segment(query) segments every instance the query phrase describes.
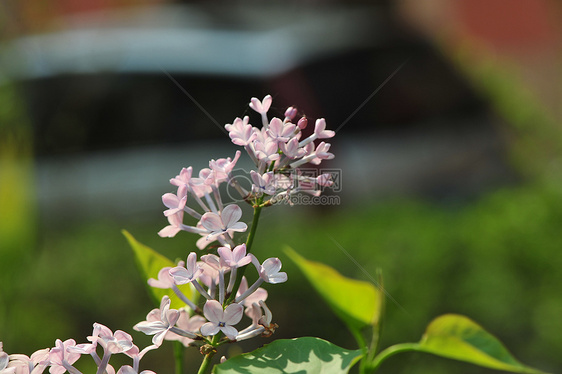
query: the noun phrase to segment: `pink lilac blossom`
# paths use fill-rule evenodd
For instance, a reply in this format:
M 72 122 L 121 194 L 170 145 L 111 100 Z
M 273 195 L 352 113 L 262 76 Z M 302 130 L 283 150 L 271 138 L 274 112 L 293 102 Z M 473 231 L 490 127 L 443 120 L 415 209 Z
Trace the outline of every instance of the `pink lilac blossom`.
M 229 247 L 221 247 L 217 250 L 220 256 L 220 263 L 226 265 L 231 272 L 229 283 L 226 291 L 229 295 L 233 290 L 236 279 L 237 269 L 240 267 L 245 266 L 251 262 L 251 257 L 246 254 L 246 244 L 242 244 L 238 246 L 231 250 Z
M 185 267 L 181 266 L 177 266 L 169 270 L 170 275 L 174 281 L 175 285 L 180 285 L 190 283 L 194 286 L 196 290 L 208 299 L 212 298 L 202 287 L 197 280 L 202 274 L 204 270 L 200 264 L 196 260 L 197 256 L 195 252 L 191 252 L 188 256 L 187 261 Z M 197 311 L 199 308 L 190 301 L 184 300 L 191 308 Z M 174 287 L 174 291 L 176 290 Z
M 202 261 L 209 266 L 214 270 L 213 274 L 215 275 L 215 280 L 216 278 L 217 272 L 223 270 L 227 270 L 230 268 L 222 262 L 221 261 L 219 256 L 212 254 L 201 255 L 201 261 Z
M 281 283 L 287 281 L 287 274 L 284 272 L 280 272 L 282 265 L 281 261 L 277 258 L 270 258 L 265 260 L 263 264 L 260 265 L 258 259 L 254 255 L 250 254 L 252 257 L 252 262 L 255 266 L 259 274 L 260 278 L 264 281 L 268 283 L 274 284 Z
M 255 157 L 260 161 L 260 169 L 263 169 L 267 165 L 271 164 L 271 162 L 279 160 L 280 156 L 278 152 L 278 144 L 271 138 L 267 137 L 262 141 L 254 140 Z
M 259 303 L 259 301 L 263 301 L 267 300 L 268 294 L 267 290 L 261 288 L 257 288 L 254 292 L 246 297 L 242 302 L 242 303 L 246 308 L 250 308 L 253 303 Z M 246 278 L 243 276 L 237 293 L 237 297 L 243 294 L 248 290 L 248 283 Z
M 205 182 L 212 172 L 210 168 L 205 168 L 200 170 L 197 177 L 191 179 L 189 185 L 192 193 L 195 197 L 200 198 L 212 192 L 211 187 Z M 205 211 L 209 211 L 209 208 L 204 205 L 203 203 L 198 201 L 201 206 Z
M 250 108 L 261 114 L 266 114 L 268 111 L 272 103 L 272 98 L 270 95 L 266 95 L 262 101 L 254 97 L 251 100 L 250 105 L 249 103 Z
M 235 302 L 239 303 L 246 299 L 248 296 L 252 295 L 263 282 L 274 284 L 285 282 L 287 279 L 287 274 L 284 272 L 280 272 L 281 266 L 281 261 L 277 258 L 270 258 L 265 260 L 263 264 L 260 264 L 257 258 L 252 254 L 249 255 L 252 257 L 252 262 L 256 268 L 260 277 L 256 281 L 253 285 L 248 288 L 245 292 L 239 295 L 235 298 Z
M 198 222 L 197 227 L 205 231 L 205 233 L 199 233 L 202 237 L 197 240 L 196 245 L 198 249 L 202 250 L 206 248 L 207 246 L 216 241 L 217 241 L 222 245 L 226 245 L 228 241 L 225 237 L 232 238 L 233 236 L 235 231 L 229 229 L 227 232 L 228 235 L 220 236 L 216 237 L 216 238 L 211 240 L 207 240 L 208 232 L 202 225 L 201 222 Z
M 204 272 L 199 276 L 198 280 L 202 282 L 205 286 L 210 288 L 214 286 L 218 283 L 219 273 L 217 267 L 209 265 L 208 263 L 203 261 L 198 261 L 198 267 L 199 265 Z
M 170 183 L 173 185 L 180 187 L 180 186 L 184 185 L 186 186 L 190 184 L 190 182 L 192 174 L 192 167 L 187 167 L 189 168 L 182 168 L 179 175 L 178 175 L 174 178 L 170 179 Z
M 264 193 L 269 196 L 269 205 L 282 200 L 302 191 L 317 196 L 321 193 L 321 188 L 331 186 L 326 176 L 315 180 L 312 188 L 297 187 L 293 184 L 284 186 L 277 183 L 276 179 L 283 174 L 290 175 L 297 168 L 307 163 L 318 165 L 324 160 L 332 159 L 334 155 L 329 152 L 330 144 L 323 141 L 316 145 L 314 141 L 331 138 L 336 135 L 334 131 L 326 129 L 326 121 L 323 117 L 316 120 L 313 134 L 301 141 L 302 131 L 307 127 L 308 119 L 302 116 L 295 125 L 292 121 L 296 118 L 297 110 L 293 107 L 286 108 L 284 120 L 274 117 L 270 122 L 267 118 L 267 113 L 271 106 L 272 99 L 269 94 L 261 101 L 256 98 L 251 99 L 250 107 L 262 116 L 263 127 L 259 129 L 250 125 L 248 117 L 238 118 L 231 124 L 224 125 L 234 144 L 244 147 L 251 159 L 255 162 L 257 169 L 251 172 L 253 182 L 251 196 L 237 188 L 244 199 L 261 197 Z M 275 175 L 265 180 L 266 172 Z
M 45 369 L 50 364 L 49 357 L 49 351 L 50 351 L 47 347 L 46 349 L 42 349 L 35 352 L 29 357 L 25 355 L 21 354 L 13 354 L 9 355 L 10 361 L 7 368 L 15 368 L 15 374 L 33 374 L 42 373 Z M 3 373 L 0 369 L 0 373 Z M 0 349 L 1 352 L 1 346 Z
M 199 329 L 206 321 L 204 318 L 198 315 L 190 317 L 186 310 L 180 309 L 180 314 L 176 324 L 179 330 L 181 330 L 195 334 L 199 331 Z M 164 340 L 173 341 L 179 341 L 186 347 L 192 342 L 194 337 L 190 338 L 183 335 L 177 334 L 175 329 L 170 329 L 164 336 Z M 161 321 L 162 318 L 160 309 L 154 309 L 146 316 L 146 321 L 151 322 L 156 322 Z
M 49 355 L 50 367 L 49 372 L 52 374 L 62 374 L 67 371 L 72 374 L 81 374 L 77 369 L 72 366 L 80 357 L 80 354 L 69 351 L 69 348 L 75 346 L 76 344 L 75 340 L 69 339 L 63 342 L 59 339 L 57 339 L 53 348 L 49 351 Z
M 172 278 L 175 284 L 178 285 L 185 284 L 196 281 L 203 271 L 197 263 L 197 256 L 195 252 L 191 252 L 188 256 L 186 261 L 185 266 L 177 266 L 169 270 L 169 274 Z
M 298 138 L 293 138 L 288 141 L 288 142 L 280 144 L 280 148 L 283 153 L 287 158 L 292 159 L 299 158 L 304 156 L 306 152 L 305 149 L 299 146 Z
M 163 296 L 159 310 L 160 312 L 160 319 L 153 321 L 146 321 L 138 323 L 133 327 L 135 330 L 140 331 L 148 335 L 154 335 L 152 341 L 154 345 L 159 346 L 162 344 L 165 336 L 174 326 L 179 318 L 180 314 L 178 310 L 170 309 L 171 302 L 168 296 Z
M 276 175 L 272 172 L 268 172 L 262 175 L 261 175 L 253 170 L 250 170 L 250 175 L 253 182 L 252 188 L 252 192 L 258 195 L 264 194 L 271 195 L 275 194 L 276 190 Z
M 321 141 L 313 152 L 309 152 L 309 154 L 301 159 L 294 162 L 290 164 L 290 167 L 294 169 L 304 164 L 309 163 L 316 164 L 316 165 L 320 164 L 322 160 L 327 159 L 333 159 L 334 157 L 333 153 L 328 152 L 331 145 L 328 143 L 322 142 Z
M 106 334 L 98 336 L 97 340 L 99 344 L 103 347 L 104 351 L 114 354 L 122 353 L 127 351 L 133 347 L 132 337 L 127 333 L 118 329 L 115 333 L 110 334 Z
M 320 139 L 331 138 L 335 136 L 335 132 L 331 130 L 326 130 L 326 122 L 324 118 L 321 118 L 316 121 L 315 126 L 314 133 L 318 139 Z
M 312 142 L 317 139 L 323 139 L 330 138 L 334 136 L 335 136 L 335 132 L 331 130 L 326 130 L 326 123 L 324 118 L 321 118 L 316 121 L 315 126 L 314 133 L 300 143 L 300 147 Z
M 249 105 L 251 109 L 255 110 L 256 112 L 260 113 L 262 120 L 263 127 L 266 128 L 268 127 L 267 113 L 272 103 L 272 98 L 270 95 L 266 95 L 262 101 L 261 101 L 256 98 L 255 97 L 251 98 L 251 101 Z
M 194 311 L 199 312 L 200 308 L 196 305 L 184 294 L 180 288 L 178 288 L 174 279 L 170 274 L 170 270 L 172 270 L 172 267 L 164 267 L 159 271 L 158 275 L 158 279 L 150 278 L 147 282 L 149 286 L 162 289 L 172 289 L 175 294 L 188 306 Z M 180 268 L 185 268 L 185 261 L 179 261 L 178 266 Z
M 217 185 L 228 180 L 230 175 L 238 160 L 242 152 L 236 151 L 234 159 L 227 158 L 223 158 L 216 160 L 212 160 L 209 162 L 209 166 L 212 171 L 213 177 L 213 182 Z
M 274 329 L 271 319 L 271 313 L 264 302 L 268 293 L 259 286 L 263 283 L 281 283 L 287 281 L 287 274 L 281 271 L 281 261 L 277 258 L 270 258 L 261 263 L 252 255 L 248 255 L 244 244 L 235 246 L 233 233 L 247 231 L 248 225 L 241 221 L 242 209 L 236 204 L 224 205 L 218 186 L 225 182 L 236 189 L 245 201 L 256 206 L 267 206 L 301 191 L 319 196 L 322 187 L 331 186 L 333 182 L 328 174 L 317 176 L 305 176 L 297 168 L 307 163 L 316 164 L 334 157 L 330 151 L 330 144 L 319 140 L 333 137 L 336 132 L 326 129 L 326 121 L 322 118 L 316 120 L 313 134 L 302 140 L 302 130 L 307 127 L 308 119 L 303 116 L 294 124 L 298 109 L 290 107 L 285 111 L 283 120 L 275 117 L 268 121 L 267 114 L 272 104 L 272 97 L 268 95 L 261 99 L 251 98 L 250 108 L 261 115 L 262 125 L 261 129 L 251 125 L 249 117 L 237 118 L 232 123 L 224 125 L 233 143 L 244 148 L 256 165 L 256 169 L 251 171 L 252 187 L 250 192 L 245 191 L 231 174 L 241 155 L 240 151 L 236 152 L 234 158 L 221 158 L 209 161 L 209 168 L 204 168 L 193 178 L 193 168 L 184 168 L 169 183 L 178 187 L 176 194 L 168 193 L 163 196 L 162 200 L 167 209 L 164 213 L 170 224 L 159 232 L 160 236 L 173 237 L 180 231 L 196 233 L 202 236 L 196 244 L 199 249 L 207 247 L 209 243 L 216 241 L 220 243 L 217 254 L 205 254 L 198 263 L 196 253 L 191 252 L 185 265 L 162 269 L 157 278 L 148 282 L 155 287 L 172 288 L 189 307 L 194 308 L 194 304 L 178 291 L 177 285 L 190 283 L 206 300 L 203 311 L 208 322 L 204 323 L 202 318 L 186 319 L 184 312 L 169 310 L 169 299 L 163 298 L 161 308 L 153 310 L 147 317 L 147 321 L 137 324 L 134 328 L 154 336 L 153 345 L 160 345 L 167 335 L 188 344 L 195 338 L 197 329 L 205 336 L 215 335 L 221 331 L 231 340 L 237 339 L 238 332 L 234 326 L 240 321 L 244 311 L 252 318 L 252 326 L 244 330 L 243 339 L 260 334 L 271 334 Z M 237 282 L 237 269 L 251 262 L 256 268 L 260 277 L 249 287 L 244 276 L 237 291 L 232 289 Z M 193 226 L 187 226 L 183 222 L 185 212 L 199 221 Z M 234 304 L 222 305 L 232 292 L 236 292 Z M 186 205 L 188 201 L 196 204 L 203 210 L 201 214 Z M 225 274 L 229 272 L 230 280 L 225 288 Z M 192 326 L 185 325 L 191 320 Z
M 233 326 L 240 322 L 243 315 L 243 306 L 239 304 L 229 304 L 225 310 L 217 300 L 207 300 L 203 309 L 205 316 L 209 322 L 205 323 L 201 328 L 201 334 L 205 336 L 210 336 L 215 335 L 221 330 L 229 340 L 235 340 L 238 332 Z
M 206 213 L 202 216 L 201 221 L 202 226 L 210 232 L 207 237 L 207 240 L 211 241 L 222 235 L 228 235 L 228 231 L 243 232 L 247 230 L 247 225 L 244 223 L 239 221 L 242 215 L 242 211 L 240 207 L 234 204 L 226 206 L 220 214 L 209 212 Z
M 271 121 L 267 130 L 267 134 L 271 140 L 275 142 L 278 145 L 287 142 L 293 134 L 297 126 L 289 122 L 287 123 L 282 122 L 279 118 L 273 118 Z
M 115 371 L 109 363 L 110 358 L 113 354 L 124 353 L 130 350 L 134 347 L 131 336 L 123 331 L 118 330 L 114 333 L 108 328 L 100 324 L 94 324 L 94 331 L 93 336 L 87 338 L 92 341 L 93 345 L 97 343 L 102 347 L 104 353 L 100 362 L 94 347 L 94 350 L 88 353 L 90 353 L 98 366 L 97 374 L 110 373 L 114 373 Z M 84 353 L 75 347 L 68 348 L 68 352 L 80 353 Z M 91 350 L 85 345 L 84 354 Z
M 232 124 L 225 125 L 225 129 L 229 132 L 229 136 L 234 144 L 241 146 L 246 146 L 250 145 L 257 135 L 254 131 L 253 126 L 249 124 L 249 117 L 245 115 L 244 119 L 236 118 Z
M 168 221 L 169 225 L 160 230 L 157 234 L 161 237 L 173 237 L 181 231 L 183 223 L 183 211 L 179 211 L 174 214 L 167 216 Z
M 13 367 L 8 368 L 8 366 L 10 359 L 8 354 L 2 351 L 2 344 L 0 341 L 0 373 L 3 374 L 14 374 L 17 368 Z
M 179 211 L 175 213 L 167 216 L 167 218 L 170 224 L 159 231 L 158 234 L 161 237 L 174 237 L 178 232 L 183 231 L 194 233 L 202 233 L 206 234 L 210 233 L 206 229 L 197 227 L 188 226 L 183 224 L 184 211 Z
M 87 337 L 90 343 L 86 343 L 78 344 L 74 346 L 68 348 L 69 352 L 81 354 L 90 354 L 94 359 L 99 366 L 100 360 L 96 353 L 96 348 L 98 344 L 98 338 L 101 336 L 112 336 L 113 334 L 110 329 L 103 325 L 98 323 L 94 323 L 92 335 Z
M 252 259 L 249 255 L 246 254 L 246 243 L 234 247 L 232 250 L 228 247 L 219 247 L 217 251 L 220 256 L 220 262 L 231 268 L 244 266 L 250 263 Z
M 167 193 L 162 196 L 162 201 L 164 205 L 168 208 L 164 213 L 166 217 L 177 213 L 184 210 L 187 200 L 187 185 L 181 185 L 178 189 L 177 195 L 171 193 Z

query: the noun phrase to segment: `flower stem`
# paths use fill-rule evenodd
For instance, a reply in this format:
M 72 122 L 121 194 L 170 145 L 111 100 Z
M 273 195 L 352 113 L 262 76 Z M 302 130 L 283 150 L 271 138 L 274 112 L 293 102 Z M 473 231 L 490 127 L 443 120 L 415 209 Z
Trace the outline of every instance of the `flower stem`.
M 365 374 L 366 372 L 366 365 L 368 365 L 367 357 L 368 353 L 368 351 L 366 343 L 364 338 L 363 337 L 360 332 L 354 329 L 350 329 L 358 345 L 362 352 L 363 357 L 362 358 L 360 362 L 359 373 L 361 374 Z
M 183 366 L 183 345 L 179 342 L 174 342 L 174 348 L 175 368 L 175 374 L 183 374 L 184 370 Z
M 198 374 L 205 374 L 209 368 L 211 361 L 214 356 L 216 352 L 214 351 L 210 351 L 212 352 L 207 353 L 204 358 L 199 369 Z M 211 345 L 215 347 L 217 344 L 219 340 L 219 334 L 215 335 L 214 334 L 212 341 L 211 340 Z
M 379 309 L 380 311 L 378 319 L 372 326 L 372 336 L 369 349 L 369 352 L 367 356 L 367 362 L 373 362 L 375 357 L 376 357 L 380 342 L 383 327 L 383 323 L 385 307 L 385 302 L 384 285 L 382 271 L 379 267 L 376 271 L 377 275 L 378 287 L 379 288 L 377 294 L 379 305 Z
M 403 343 L 401 344 L 397 344 L 389 347 L 380 352 L 374 359 L 371 363 L 368 364 L 368 372 L 374 372 L 377 370 L 384 360 L 398 353 L 412 351 L 416 351 L 420 348 L 418 343 Z
M 207 367 L 208 369 L 211 360 L 214 355 L 215 354 L 209 353 L 204 357 L 204 358 L 198 372 L 198 374 L 203 374 L 207 372 Z
M 252 244 L 256 233 L 260 215 L 261 211 L 264 208 L 260 206 L 263 200 L 263 196 L 262 198 L 260 198 L 257 205 L 254 209 L 254 214 L 251 228 L 247 238 L 246 245 L 246 250 L 248 254 L 251 250 Z

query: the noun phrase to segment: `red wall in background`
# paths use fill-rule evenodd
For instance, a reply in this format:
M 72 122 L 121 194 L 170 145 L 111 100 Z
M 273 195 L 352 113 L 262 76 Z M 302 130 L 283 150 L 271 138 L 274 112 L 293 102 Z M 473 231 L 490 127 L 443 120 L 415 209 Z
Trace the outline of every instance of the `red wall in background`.
M 465 29 L 471 36 L 481 40 L 485 40 L 496 48 L 539 47 L 546 47 L 560 42 L 560 22 L 559 5 L 547 0 L 461 0 L 456 2 L 456 11 Z

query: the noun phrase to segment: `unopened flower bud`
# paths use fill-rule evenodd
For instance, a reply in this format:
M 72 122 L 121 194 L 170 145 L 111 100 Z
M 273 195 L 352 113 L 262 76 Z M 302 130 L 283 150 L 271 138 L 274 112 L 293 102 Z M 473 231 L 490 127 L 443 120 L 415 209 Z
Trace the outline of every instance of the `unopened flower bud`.
M 285 114 L 286 119 L 291 120 L 293 120 L 295 117 L 297 113 L 297 109 L 295 107 L 291 106 L 286 109 Z
M 306 117 L 303 117 L 298 121 L 297 126 L 302 130 L 303 130 L 307 127 L 308 121 Z

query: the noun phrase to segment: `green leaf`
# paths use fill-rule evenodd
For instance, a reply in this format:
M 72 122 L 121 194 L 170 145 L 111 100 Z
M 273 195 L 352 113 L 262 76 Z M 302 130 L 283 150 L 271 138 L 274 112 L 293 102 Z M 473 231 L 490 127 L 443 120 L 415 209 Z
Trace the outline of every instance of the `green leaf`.
M 290 248 L 285 249 L 285 253 L 293 260 L 309 281 L 313 287 L 329 305 L 338 317 L 344 321 L 350 329 L 357 331 L 365 327 L 378 324 L 380 317 L 382 306 L 382 296 L 379 290 L 371 283 L 344 277 L 334 269 L 322 263 L 310 261 L 306 259 Z
M 448 358 L 467 362 L 489 368 L 518 373 L 542 373 L 542 372 L 524 365 L 515 359 L 499 340 L 467 317 L 453 314 L 446 314 L 435 319 L 428 326 L 418 346 L 417 350 Z
M 165 267 L 174 267 L 176 264 L 164 256 L 155 251 L 149 247 L 137 241 L 127 230 L 121 230 L 128 241 L 135 255 L 136 264 L 143 279 L 146 281 L 150 278 L 158 279 L 158 271 Z M 185 303 L 179 299 L 171 289 L 162 289 L 151 287 L 145 282 L 146 286 L 156 305 L 159 306 L 163 296 L 168 295 L 171 300 L 171 309 L 178 309 L 185 306 Z M 183 292 L 185 296 L 193 301 L 193 293 L 189 285 L 184 285 L 177 287 Z
M 333 374 L 348 373 L 349 369 L 361 358 L 361 350 L 346 350 L 320 338 L 306 337 L 301 338 L 277 340 L 254 351 L 230 359 L 214 368 L 213 373 L 218 374 L 228 374 L 235 373 L 254 374 L 303 373 L 318 373 Z

